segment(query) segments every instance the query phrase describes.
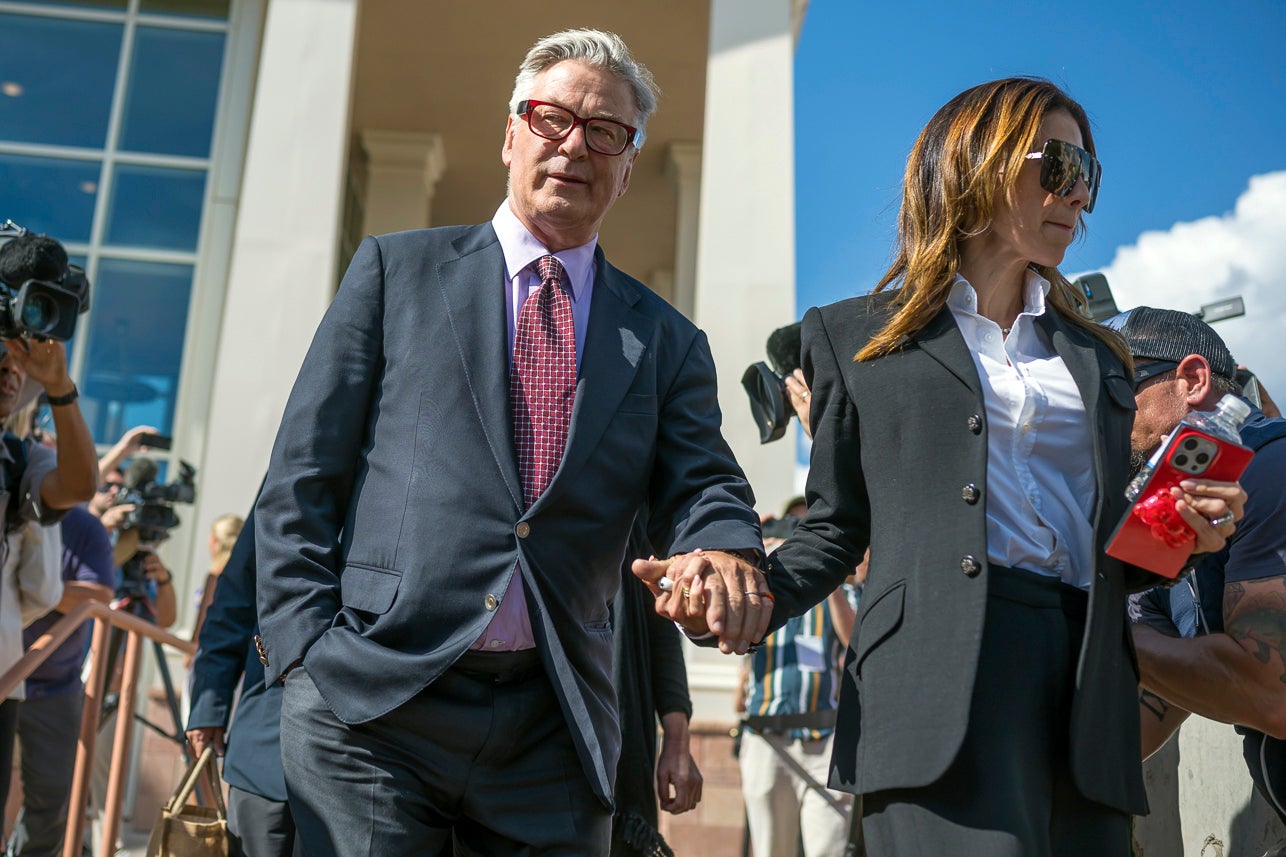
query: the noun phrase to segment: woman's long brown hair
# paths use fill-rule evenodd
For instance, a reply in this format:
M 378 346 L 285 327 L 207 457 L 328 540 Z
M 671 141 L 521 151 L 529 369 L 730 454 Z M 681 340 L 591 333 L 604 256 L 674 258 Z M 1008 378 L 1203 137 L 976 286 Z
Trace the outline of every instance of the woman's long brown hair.
M 1067 110 L 1081 129 L 1085 149 L 1096 151 L 1085 110 L 1049 80 L 1019 76 L 981 84 L 959 94 L 937 112 L 919 136 L 908 158 L 894 261 L 873 291 L 879 292 L 897 284 L 896 311 L 885 326 L 853 359 L 865 361 L 896 351 L 904 337 L 921 330 L 945 305 L 961 261 L 961 241 L 985 231 L 993 219 L 996 198 L 1013 194 L 1026 154 L 1034 149 L 1042 120 L 1053 110 Z M 1085 329 L 1109 346 L 1128 368 L 1132 363 L 1127 346 L 1118 335 L 1088 319 L 1086 297 L 1055 268 L 1032 264 L 1032 268 L 1051 283 L 1049 303 L 1066 321 Z M 1083 217 L 1077 228 L 1078 236 L 1084 228 Z

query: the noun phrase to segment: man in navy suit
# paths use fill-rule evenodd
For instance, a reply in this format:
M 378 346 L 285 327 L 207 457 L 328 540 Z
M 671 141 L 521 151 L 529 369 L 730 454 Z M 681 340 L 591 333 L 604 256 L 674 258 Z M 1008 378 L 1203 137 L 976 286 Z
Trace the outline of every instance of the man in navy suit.
M 254 516 L 252 512 L 236 542 L 223 571 L 199 635 L 199 648 L 192 669 L 191 707 L 186 734 L 197 756 L 210 744 L 224 757 L 222 775 L 228 785 L 228 828 L 234 855 L 253 857 L 288 857 L 297 852 L 294 822 L 287 803 L 279 740 L 282 685 L 268 684 L 252 640 L 256 630 L 256 556 L 254 540 Z M 237 709 L 229 729 L 234 703 Z
M 656 99 L 650 75 L 614 34 L 579 29 L 549 36 L 532 47 L 517 74 L 502 150 L 509 192 L 490 223 L 368 237 L 358 250 L 308 353 L 284 414 L 256 515 L 262 655 L 270 684 L 285 676 L 281 730 L 287 792 L 306 854 L 338 854 L 606 854 L 620 741 L 612 683 L 610 611 L 632 519 L 647 504 L 650 540 L 665 556 L 701 552 L 706 586 L 727 596 L 706 619 L 724 649 L 741 651 L 764 634 L 771 608 L 758 563 L 762 546 L 751 491 L 721 434 L 713 363 L 705 336 L 663 300 L 608 263 L 596 237 L 609 207 L 624 193 Z

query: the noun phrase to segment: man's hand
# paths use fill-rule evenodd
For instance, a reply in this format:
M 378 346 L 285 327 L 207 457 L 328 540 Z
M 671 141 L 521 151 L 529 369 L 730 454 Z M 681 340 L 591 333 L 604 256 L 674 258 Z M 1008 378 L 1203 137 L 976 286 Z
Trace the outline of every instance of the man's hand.
M 784 379 L 791 404 L 800 421 L 802 429 L 808 437 L 812 437 L 810 421 L 811 393 L 805 381 L 802 369 L 796 368 L 792 374 Z
M 71 392 L 73 386 L 68 370 L 65 344 L 51 340 L 38 340 L 21 337 L 13 339 L 5 339 L 4 343 L 9 355 L 28 377 L 42 385 L 52 396 L 63 395 Z
M 656 788 L 661 808 L 665 811 L 676 815 L 693 809 L 700 801 L 702 796 L 703 778 L 690 754 L 690 749 L 687 716 L 682 712 L 670 712 L 662 717 L 663 738 L 656 771 Z
M 656 597 L 656 612 L 678 623 L 694 636 L 712 633 L 718 637 L 720 650 L 726 654 L 744 654 L 752 644 L 759 642 L 767 631 L 773 608 L 772 594 L 761 571 L 743 560 L 718 550 L 698 550 L 666 560 L 634 560 L 632 572 L 645 583 Z M 657 583 L 663 578 L 669 578 L 673 585 L 664 591 Z
M 1235 531 L 1235 522 L 1243 517 L 1247 495 L 1238 482 L 1220 482 L 1202 479 L 1189 479 L 1181 482 L 1180 487 L 1172 488 L 1171 492 L 1176 502 L 1176 509 L 1196 534 L 1196 543 L 1192 553 L 1213 553 L 1222 550 L 1228 539 Z M 1233 519 L 1216 527 L 1212 522 L 1232 511 Z
M 103 526 L 109 533 L 114 532 L 119 529 L 126 516 L 136 508 L 135 504 L 129 503 L 110 506 L 103 514 L 100 519 Z
M 216 757 L 222 757 L 225 753 L 225 730 L 220 727 L 201 727 L 186 731 L 186 736 L 193 751 L 194 757 L 199 757 L 207 746 L 214 746 Z

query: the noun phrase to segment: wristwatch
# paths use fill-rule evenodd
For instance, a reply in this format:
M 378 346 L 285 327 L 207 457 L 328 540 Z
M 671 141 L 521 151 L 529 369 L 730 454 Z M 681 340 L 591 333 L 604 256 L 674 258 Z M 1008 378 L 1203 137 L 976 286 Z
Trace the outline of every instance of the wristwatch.
M 79 394 L 78 389 L 74 383 L 70 392 L 60 396 L 56 396 L 50 395 L 46 390 L 45 399 L 50 406 L 64 406 L 72 404 L 77 401 Z

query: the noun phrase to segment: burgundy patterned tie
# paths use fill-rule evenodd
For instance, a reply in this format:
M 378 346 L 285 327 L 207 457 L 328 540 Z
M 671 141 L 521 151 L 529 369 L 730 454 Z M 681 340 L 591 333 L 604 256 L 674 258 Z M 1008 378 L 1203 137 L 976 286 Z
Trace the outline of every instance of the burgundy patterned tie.
M 575 395 L 577 370 L 574 324 L 570 299 L 562 286 L 563 266 L 555 256 L 545 255 L 537 262 L 542 284 L 525 301 L 516 326 L 511 377 L 511 409 L 518 460 L 526 507 L 530 507 L 546 488 L 560 464 L 566 443 Z

